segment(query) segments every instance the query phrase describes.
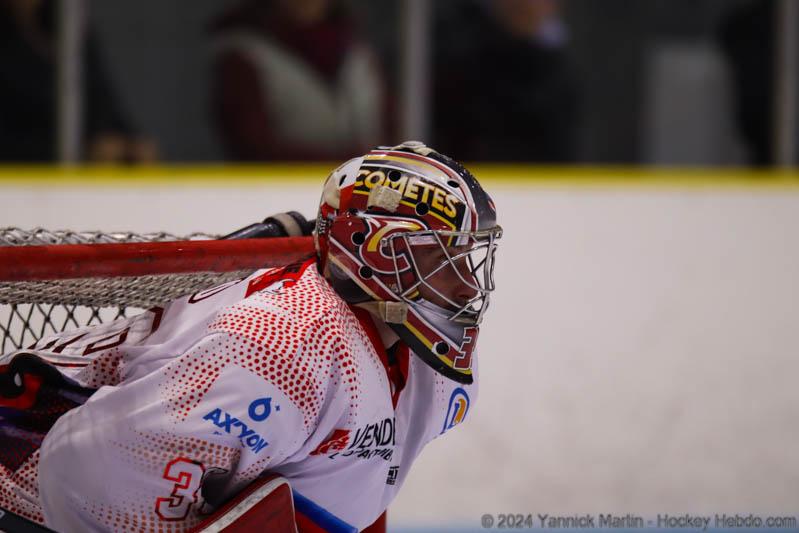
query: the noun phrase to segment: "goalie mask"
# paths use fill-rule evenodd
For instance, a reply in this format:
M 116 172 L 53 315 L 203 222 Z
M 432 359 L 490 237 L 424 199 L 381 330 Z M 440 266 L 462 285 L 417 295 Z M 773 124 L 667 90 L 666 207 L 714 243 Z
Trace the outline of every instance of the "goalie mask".
M 320 266 L 338 293 L 349 303 L 372 302 L 381 317 L 413 351 L 435 370 L 460 383 L 472 383 L 471 359 L 481 320 L 488 307 L 490 294 L 494 287 L 493 273 L 495 249 L 503 231 L 496 224 L 496 211 L 492 201 L 473 176 L 459 164 L 418 142 L 411 141 L 392 148 L 379 148 L 362 157 L 350 160 L 331 173 L 325 184 L 315 234 Z

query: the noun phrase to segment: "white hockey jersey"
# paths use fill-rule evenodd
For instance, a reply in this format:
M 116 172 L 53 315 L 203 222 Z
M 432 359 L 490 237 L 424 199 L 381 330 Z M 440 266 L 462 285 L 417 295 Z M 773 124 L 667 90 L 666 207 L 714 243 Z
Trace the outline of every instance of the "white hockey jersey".
M 33 348 L 0 357 L 0 380 L 22 392 L 0 399 L 0 506 L 59 531 L 185 531 L 202 521 L 203 515 L 266 471 L 278 473 L 290 480 L 299 513 L 330 513 L 353 528 L 362 529 L 376 520 L 392 501 L 424 445 L 464 420 L 475 398 L 476 385 L 462 386 L 437 374 L 414 355 L 398 351 L 398 364 L 392 367 L 367 312 L 349 307 L 333 290 L 311 262 L 257 272 L 247 278 L 193 294 L 137 316 L 42 339 Z M 45 372 L 24 370 L 37 365 L 58 371 L 55 382 Z M 29 417 L 13 416 L 27 410 Z

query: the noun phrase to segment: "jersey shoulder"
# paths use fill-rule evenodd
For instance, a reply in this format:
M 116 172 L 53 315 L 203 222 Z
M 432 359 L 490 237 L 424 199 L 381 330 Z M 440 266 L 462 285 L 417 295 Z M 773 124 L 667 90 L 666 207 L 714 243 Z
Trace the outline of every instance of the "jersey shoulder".
M 279 388 L 303 414 L 307 429 L 312 430 L 322 415 L 334 415 L 333 411 L 341 410 L 340 416 L 360 402 L 361 389 L 375 372 L 362 372 L 378 361 L 374 349 L 354 314 L 318 271 L 314 261 L 266 271 L 248 280 L 246 298 L 221 309 L 208 327 L 207 333 L 217 338 L 220 353 L 224 353 L 229 362 L 248 369 Z
M 324 324 L 341 323 L 348 313 L 347 305 L 317 270 L 315 261 L 311 260 L 304 263 L 299 263 L 280 268 L 266 270 L 246 280 L 247 285 L 242 299 L 219 310 L 215 318 L 208 326 L 209 332 L 222 332 L 244 336 L 264 344 L 288 342 L 302 338 Z

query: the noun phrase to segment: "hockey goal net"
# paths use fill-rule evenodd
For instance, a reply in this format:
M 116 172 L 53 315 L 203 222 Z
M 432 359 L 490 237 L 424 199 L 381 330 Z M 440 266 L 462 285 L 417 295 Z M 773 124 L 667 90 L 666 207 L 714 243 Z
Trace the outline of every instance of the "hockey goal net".
M 88 325 L 101 323 L 134 314 L 152 306 L 247 275 L 256 269 L 283 265 L 311 256 L 314 247 L 309 237 L 231 240 L 219 240 L 213 235 L 198 233 L 182 236 L 165 233 L 47 231 L 43 229 L 25 230 L 3 227 L 0 231 L 0 353 L 6 353 L 29 346 L 46 335 Z

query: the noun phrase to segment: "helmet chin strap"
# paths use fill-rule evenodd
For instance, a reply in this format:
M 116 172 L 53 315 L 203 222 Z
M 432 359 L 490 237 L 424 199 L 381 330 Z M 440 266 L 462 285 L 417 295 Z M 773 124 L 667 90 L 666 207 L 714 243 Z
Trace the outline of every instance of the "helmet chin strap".
M 389 326 L 389 322 L 385 318 L 385 313 L 382 305 L 388 302 L 381 302 L 371 301 L 355 304 L 354 306 L 364 309 L 370 313 L 373 317 L 378 319 L 373 321 L 384 345 L 387 348 L 399 341 L 400 339 L 396 332 Z
M 407 319 L 408 308 L 406 303 L 401 302 L 383 301 L 370 301 L 357 304 L 357 306 L 367 310 L 374 316 L 378 318 L 382 321 L 389 324 L 399 324 L 404 323 Z

